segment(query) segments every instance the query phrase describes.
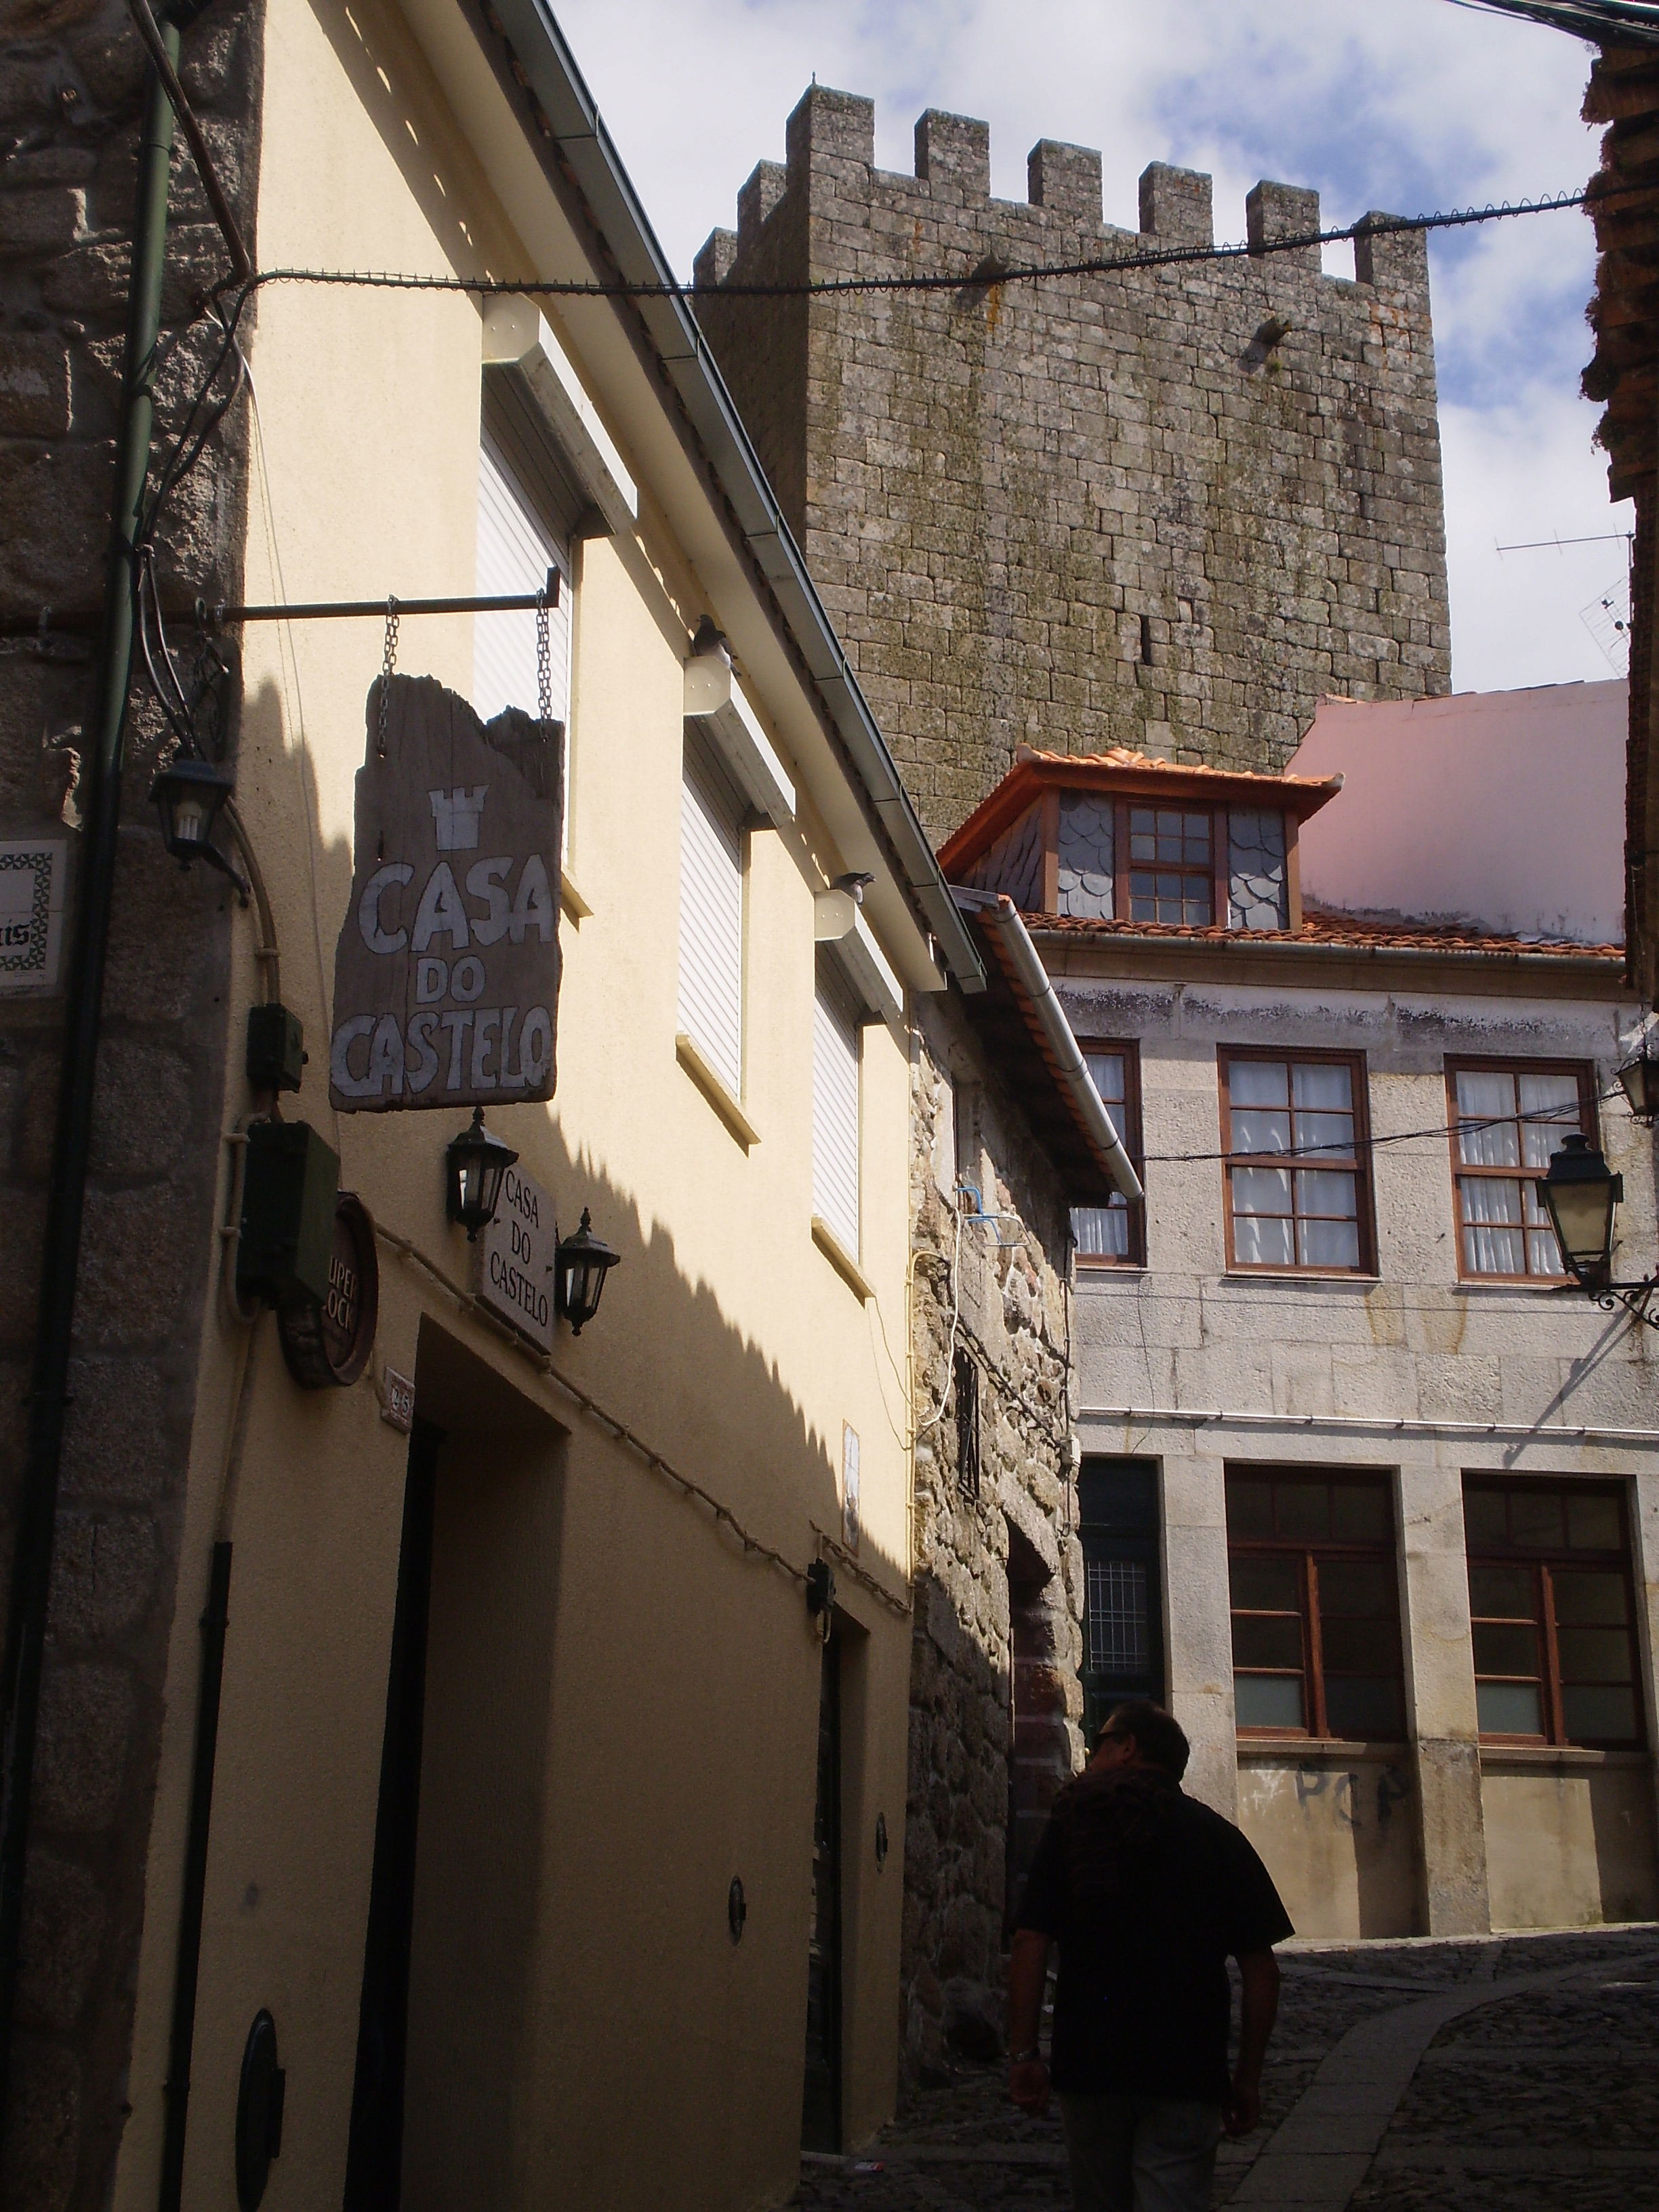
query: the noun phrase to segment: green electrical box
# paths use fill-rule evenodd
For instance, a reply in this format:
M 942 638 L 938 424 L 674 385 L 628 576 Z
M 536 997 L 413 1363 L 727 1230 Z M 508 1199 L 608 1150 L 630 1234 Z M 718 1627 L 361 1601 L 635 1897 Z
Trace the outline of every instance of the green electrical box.
M 251 1006 L 247 1013 L 246 1070 L 250 1087 L 259 1091 L 298 1091 L 306 1059 L 301 1019 L 278 1001 Z
M 314 1129 L 302 1121 L 257 1121 L 248 1128 L 236 1273 L 238 1296 L 278 1306 L 301 1298 L 321 1305 L 327 1299 L 338 1188 L 339 1158 Z

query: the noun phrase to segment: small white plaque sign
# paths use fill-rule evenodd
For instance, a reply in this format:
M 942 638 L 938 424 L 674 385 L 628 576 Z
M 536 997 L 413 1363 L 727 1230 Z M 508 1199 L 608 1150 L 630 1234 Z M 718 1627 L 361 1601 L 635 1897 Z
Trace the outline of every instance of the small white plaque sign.
M 859 1550 L 861 1530 L 860 1494 L 860 1445 L 859 1433 L 849 1425 L 844 1424 L 842 1492 L 842 1540 L 847 1552 L 856 1555 Z
M 51 991 L 58 980 L 67 846 L 61 839 L 0 840 L 0 992 Z
M 555 1321 L 554 1301 L 556 1233 L 551 1194 L 515 1165 L 506 1171 L 495 1215 L 482 1233 L 479 1295 L 484 1302 L 545 1352 L 553 1349 Z

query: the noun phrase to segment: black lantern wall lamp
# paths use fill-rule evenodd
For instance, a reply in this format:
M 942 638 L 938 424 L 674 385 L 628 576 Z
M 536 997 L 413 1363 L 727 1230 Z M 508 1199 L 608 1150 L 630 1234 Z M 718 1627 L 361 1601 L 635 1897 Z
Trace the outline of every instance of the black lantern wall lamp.
M 249 888 L 238 871 L 213 842 L 213 833 L 222 811 L 234 792 L 234 781 L 228 771 L 217 764 L 181 753 L 155 775 L 149 796 L 158 810 L 166 850 L 185 869 L 199 859 L 230 878 L 246 900 Z
M 1655 1033 L 1650 1030 L 1644 1035 L 1640 1053 L 1617 1070 L 1618 1079 L 1626 1094 L 1634 1119 L 1650 1127 L 1659 1117 L 1659 1059 L 1650 1052 Z
M 1581 1288 L 1605 1310 L 1613 1311 L 1621 1304 L 1634 1316 L 1659 1329 L 1659 1317 L 1648 1310 L 1659 1276 L 1638 1283 L 1620 1283 L 1612 1279 L 1614 1212 L 1623 1196 L 1623 1176 L 1608 1170 L 1603 1153 L 1582 1134 L 1566 1136 L 1561 1148 L 1553 1154 L 1540 1189 L 1566 1267 Z
M 518 1153 L 485 1128 L 482 1106 L 475 1106 L 470 1127 L 452 1139 L 447 1149 L 448 1218 L 465 1227 L 469 1240 L 474 1242 L 495 1216 L 506 1171 L 518 1161 Z
M 620 1254 L 592 1233 L 590 1211 L 584 1206 L 578 1231 L 557 1244 L 556 1265 L 556 1304 L 557 1311 L 570 1322 L 574 1335 L 580 1335 L 583 1328 L 597 1313 L 609 1271 L 620 1261 Z
M 451 1140 L 446 1152 L 448 1218 L 465 1227 L 470 1242 L 475 1240 L 495 1217 L 507 1170 L 518 1161 L 519 1153 L 486 1129 L 482 1107 L 475 1106 L 471 1127 Z M 577 1232 L 557 1242 L 555 1258 L 555 1308 L 577 1336 L 598 1312 L 608 1273 L 619 1263 L 622 1255 L 592 1232 L 590 1211 L 584 1207 Z

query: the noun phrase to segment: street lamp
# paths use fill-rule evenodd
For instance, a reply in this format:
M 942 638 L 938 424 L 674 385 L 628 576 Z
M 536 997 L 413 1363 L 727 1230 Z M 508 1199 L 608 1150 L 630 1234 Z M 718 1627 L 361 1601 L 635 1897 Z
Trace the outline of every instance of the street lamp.
M 1659 1118 L 1659 1058 L 1653 1057 L 1649 1049 L 1654 1032 L 1649 1031 L 1644 1036 L 1640 1053 L 1617 1070 L 1618 1079 L 1626 1093 L 1634 1118 L 1650 1127 Z
M 451 1140 L 446 1150 L 448 1217 L 465 1227 L 470 1241 L 474 1241 L 495 1215 L 506 1170 L 518 1160 L 519 1153 L 485 1129 L 482 1106 L 475 1106 L 471 1127 Z
M 557 1311 L 570 1323 L 576 1336 L 598 1311 L 608 1272 L 620 1262 L 621 1255 L 592 1233 L 590 1211 L 584 1207 L 578 1231 L 558 1243 L 556 1256 L 556 1304 Z
M 1600 1291 L 1610 1277 L 1614 1210 L 1623 1196 L 1622 1177 L 1609 1171 L 1603 1154 L 1579 1133 L 1565 1138 L 1561 1149 L 1553 1153 L 1540 1192 L 1568 1271 L 1587 1289 Z
M 188 756 L 179 756 L 156 775 L 149 795 L 158 810 L 166 850 L 185 869 L 198 858 L 229 877 L 246 895 L 246 887 L 238 872 L 212 842 L 213 832 L 222 811 L 234 792 L 234 779 L 222 767 Z
M 1623 1196 L 1623 1176 L 1610 1170 L 1601 1152 L 1579 1133 L 1565 1137 L 1561 1148 L 1554 1153 L 1539 1188 L 1567 1270 L 1589 1297 L 1607 1311 L 1621 1303 L 1632 1315 L 1659 1328 L 1659 1318 L 1645 1310 L 1659 1278 L 1636 1284 L 1620 1284 L 1611 1279 L 1614 1212 Z

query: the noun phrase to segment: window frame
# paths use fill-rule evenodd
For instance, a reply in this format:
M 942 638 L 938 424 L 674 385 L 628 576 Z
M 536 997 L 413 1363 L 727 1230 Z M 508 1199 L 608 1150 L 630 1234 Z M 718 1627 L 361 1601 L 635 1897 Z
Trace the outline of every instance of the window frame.
M 1170 803 L 1169 799 L 1129 796 L 1117 800 L 1115 826 L 1113 908 L 1117 921 L 1132 921 L 1131 855 L 1131 814 L 1137 810 L 1206 816 L 1209 820 L 1210 865 L 1207 871 L 1184 864 L 1172 864 L 1173 872 L 1184 878 L 1204 878 L 1208 881 L 1211 914 L 1207 922 L 1174 925 L 1141 922 L 1139 927 L 1231 927 L 1230 884 L 1226 869 L 1227 809 L 1211 803 Z M 1160 863 L 1151 863 L 1155 874 Z
M 1495 1749 L 1523 1748 L 1646 1751 L 1650 1738 L 1632 1551 L 1629 1486 L 1622 1480 L 1584 1481 L 1559 1477 L 1523 1481 L 1510 1476 L 1464 1474 L 1466 1574 L 1479 1567 L 1526 1569 L 1532 1574 L 1535 1609 L 1528 1624 L 1537 1633 L 1540 1672 L 1532 1676 L 1483 1674 L 1474 1667 L 1474 1632 L 1476 1625 L 1516 1625 L 1519 1615 L 1475 1614 L 1470 1583 L 1471 1666 L 1477 1688 L 1481 1682 L 1538 1682 L 1545 1729 L 1538 1735 L 1478 1729 L 1479 1742 Z M 1623 1628 L 1630 1647 L 1630 1687 L 1636 1708 L 1638 1731 L 1634 1739 L 1575 1738 L 1567 1734 L 1554 1589 L 1554 1574 L 1583 1570 L 1620 1576 L 1627 1615 Z M 1510 1493 L 1522 1490 L 1557 1493 L 1565 1501 L 1572 1495 L 1614 1498 L 1620 1515 L 1620 1540 L 1614 1548 L 1583 1547 L 1472 1544 L 1468 1535 L 1467 1500 L 1474 1492 Z
M 1079 1036 L 1076 1042 L 1086 1064 L 1091 1054 L 1121 1054 L 1125 1060 L 1124 1112 L 1127 1128 L 1124 1148 L 1144 1185 L 1144 1140 L 1139 1040 Z M 1140 1200 L 1125 1202 L 1128 1218 L 1127 1251 L 1121 1256 L 1082 1253 L 1073 1238 L 1073 1269 L 1088 1272 L 1143 1270 L 1147 1265 L 1146 1211 L 1145 1195 Z M 1110 1200 L 1106 1209 L 1075 1208 L 1070 1212 L 1109 1210 Z
M 981 1376 L 979 1364 L 965 1346 L 959 1346 L 953 1356 L 951 1385 L 957 1439 L 956 1459 L 956 1487 L 961 1498 L 977 1503 L 981 1495 L 982 1472 L 981 1422 Z
M 865 1212 L 862 1179 L 864 1159 L 863 1077 L 865 1021 L 854 988 L 827 945 L 817 946 L 813 975 L 811 1087 L 811 1211 L 855 1266 L 861 1259 Z M 823 1067 L 819 1048 L 820 1009 L 831 1024 L 838 1023 L 851 1033 L 853 1131 L 852 1192 L 854 1218 L 851 1224 L 836 1221 L 820 1202 L 829 1186 L 820 1177 L 830 1163 L 824 1140 L 828 1133 L 820 1115 Z
M 1161 1705 L 1165 1701 L 1168 1662 L 1163 1576 L 1163 1484 L 1158 1462 L 1142 1456 L 1085 1453 L 1077 1479 L 1079 1542 L 1084 1562 L 1081 1651 L 1079 1671 L 1085 1702 L 1084 1729 L 1090 1741 L 1113 1705 L 1143 1695 Z M 1147 1665 L 1144 1674 L 1114 1674 L 1092 1667 L 1089 1635 L 1089 1571 L 1091 1566 L 1140 1568 L 1144 1577 Z M 1119 1486 L 1114 1496 L 1104 1486 L 1115 1475 Z
M 1300 1482 L 1314 1481 L 1380 1492 L 1385 1506 L 1389 1533 L 1381 1540 L 1236 1536 L 1224 1513 L 1229 1574 L 1230 1662 L 1236 1684 L 1237 1674 L 1299 1676 L 1304 1686 L 1304 1728 L 1239 1723 L 1235 1688 L 1235 1730 L 1239 1741 L 1253 1742 L 1393 1742 L 1394 1737 L 1337 1735 L 1329 1726 L 1317 1556 L 1385 1565 L 1393 1577 L 1402 1741 L 1408 1741 L 1411 1730 L 1405 1668 L 1405 1610 L 1400 1587 L 1400 1528 L 1394 1487 L 1389 1471 L 1286 1462 L 1228 1462 L 1223 1481 L 1227 1489 L 1236 1481 Z M 1287 1618 L 1282 1608 L 1241 1607 L 1233 1603 L 1232 1562 L 1236 1554 L 1252 1558 L 1292 1559 L 1297 1565 L 1298 1618 L 1302 1632 L 1304 1659 L 1300 1670 L 1238 1666 L 1231 1659 L 1231 1625 L 1237 1617 Z
M 1229 1274 L 1349 1280 L 1375 1279 L 1378 1273 L 1376 1215 L 1370 1164 L 1368 1066 L 1364 1051 L 1313 1049 L 1286 1050 L 1270 1047 L 1221 1044 L 1217 1048 L 1225 1272 Z M 1285 1262 L 1240 1261 L 1236 1255 L 1232 1173 L 1235 1167 L 1279 1169 L 1288 1164 L 1321 1167 L 1355 1176 L 1358 1262 L 1352 1267 Z M 1304 1159 L 1294 1154 L 1235 1154 L 1232 1149 L 1232 1114 L 1229 1064 L 1241 1060 L 1285 1065 L 1288 1070 L 1298 1064 L 1345 1065 L 1351 1072 L 1354 1147 L 1352 1158 Z
M 1448 1118 L 1448 1139 L 1458 1282 L 1554 1288 L 1574 1280 L 1565 1266 L 1553 1274 L 1529 1272 L 1513 1273 L 1472 1270 L 1466 1265 L 1462 1187 L 1462 1177 L 1541 1183 L 1541 1174 L 1523 1169 L 1472 1167 L 1459 1158 L 1459 1124 L 1462 1118 L 1457 1101 L 1456 1078 L 1461 1072 L 1571 1075 L 1577 1080 L 1581 1131 L 1593 1146 L 1598 1145 L 1597 1085 L 1593 1064 L 1588 1061 L 1480 1055 L 1446 1055 L 1443 1065 Z M 1522 1231 L 1523 1251 L 1527 1243 L 1524 1215 Z
M 750 1047 L 749 970 L 750 831 L 745 804 L 714 748 L 688 723 L 683 733 L 679 796 L 681 811 L 678 850 L 680 875 L 677 920 L 676 1030 L 685 1036 L 731 1101 L 740 1107 L 746 1097 Z M 737 1030 L 736 1081 L 732 1079 L 733 1071 L 722 1065 L 713 1038 L 701 1034 L 688 1018 L 685 996 L 688 895 L 684 814 L 688 788 L 719 836 L 721 814 L 735 833 L 738 917 L 735 993 Z

